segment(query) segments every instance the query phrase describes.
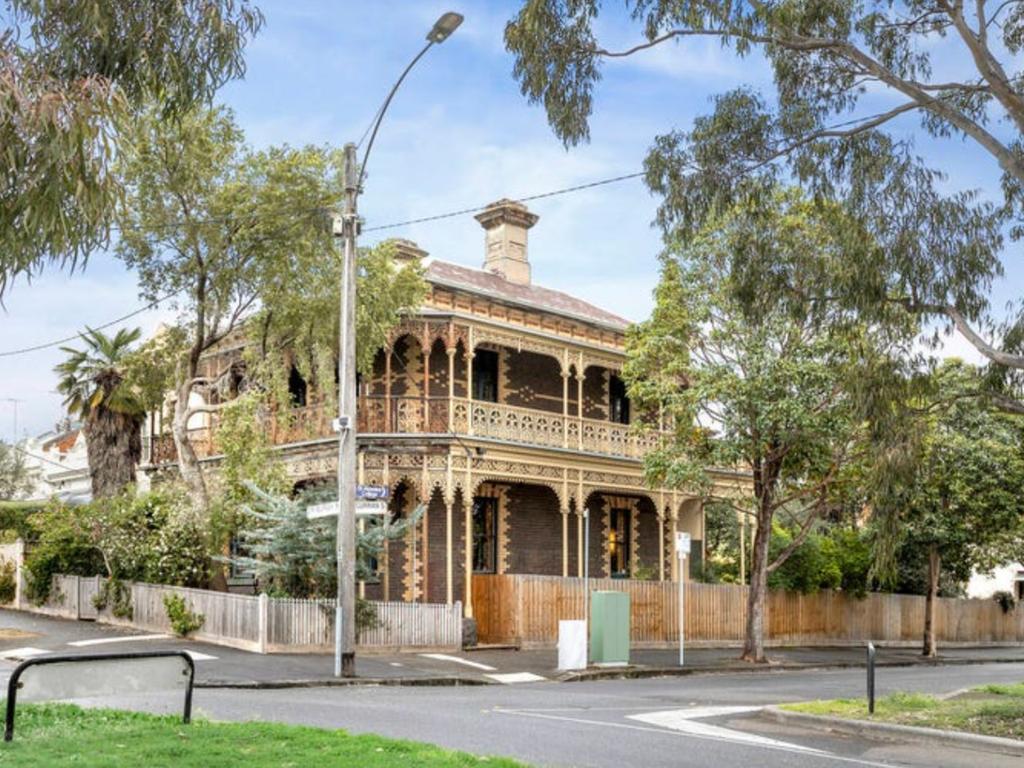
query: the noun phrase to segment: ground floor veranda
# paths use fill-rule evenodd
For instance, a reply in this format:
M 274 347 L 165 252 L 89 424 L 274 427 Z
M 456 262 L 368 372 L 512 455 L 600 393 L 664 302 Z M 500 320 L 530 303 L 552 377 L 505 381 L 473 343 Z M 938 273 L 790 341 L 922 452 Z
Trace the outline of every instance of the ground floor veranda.
M 473 615 L 472 580 L 477 574 L 525 574 L 678 580 L 681 576 L 673 545 L 677 531 L 690 533 L 692 546 L 686 569 L 691 575 L 700 571 L 703 562 L 704 518 L 700 499 L 671 489 L 650 489 L 644 483 L 641 464 L 567 451 L 543 451 L 457 438 L 404 440 L 392 435 L 391 439 L 360 442 L 358 482 L 389 487 L 389 521 L 401 520 L 423 505 L 422 517 L 403 537 L 389 541 L 374 565 L 376 577 L 358 584 L 361 596 L 371 599 L 449 603 L 462 600 L 467 617 Z M 300 483 L 331 477 L 337 464 L 332 444 L 285 451 L 284 459 L 290 475 Z M 736 485 L 740 480 L 723 478 L 723 485 Z

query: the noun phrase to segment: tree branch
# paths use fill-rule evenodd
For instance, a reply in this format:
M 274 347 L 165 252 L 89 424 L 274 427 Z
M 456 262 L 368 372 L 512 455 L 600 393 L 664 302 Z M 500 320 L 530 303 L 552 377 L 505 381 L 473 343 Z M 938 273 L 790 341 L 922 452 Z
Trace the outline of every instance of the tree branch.
M 987 26 L 984 21 L 983 0 L 976 0 L 979 18 L 979 32 L 975 33 L 968 24 L 962 13 L 962 7 L 959 3 L 951 8 L 946 0 L 939 0 L 940 5 L 945 7 L 973 59 L 978 70 L 991 87 L 992 91 L 1017 126 L 1018 131 L 1024 132 L 1024 100 L 1013 88 L 1001 64 L 992 54 L 987 44 Z
M 819 519 L 822 505 L 818 504 L 808 514 L 808 516 L 796 537 L 791 542 L 777 557 L 772 563 L 768 565 L 766 571 L 770 574 L 783 565 L 793 552 L 803 544 L 809 535 L 815 522 Z
M 937 309 L 947 315 L 953 322 L 958 332 L 981 353 L 986 357 L 996 363 L 1015 369 L 1024 369 L 1024 355 L 1013 354 L 997 349 L 972 328 L 961 312 L 955 306 L 947 305 Z

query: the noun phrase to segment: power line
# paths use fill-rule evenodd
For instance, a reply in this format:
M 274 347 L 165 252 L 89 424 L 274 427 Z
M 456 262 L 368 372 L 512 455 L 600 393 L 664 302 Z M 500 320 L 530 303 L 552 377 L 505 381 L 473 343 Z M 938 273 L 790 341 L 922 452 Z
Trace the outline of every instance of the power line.
M 581 191 L 641 177 L 646 173 L 640 171 L 517 198 L 513 201 L 523 203 Z M 486 210 L 488 205 L 484 204 L 433 215 L 365 228 L 363 232 L 382 231 L 453 218 Z M 146 312 L 180 292 L 179 291 L 157 299 L 126 315 L 95 327 L 95 330 L 101 330 Z M 80 333 L 66 338 L 30 347 L 0 352 L 0 358 L 18 355 L 46 349 L 78 339 Z M 826 126 L 820 130 L 828 131 L 874 120 L 885 116 L 888 112 L 880 112 L 873 115 L 859 117 Z M 222 224 L 238 222 L 246 217 L 235 215 L 212 217 L 196 221 L 194 225 Z M 283 207 L 282 211 L 298 214 L 319 213 L 325 209 L 321 207 L 305 207 L 292 210 Z M 185 227 L 185 222 L 168 222 L 157 229 L 171 229 Z M 743 170 L 741 176 L 766 163 L 762 162 L 749 169 Z M 112 229 L 122 232 L 132 229 L 114 225 Z M 365 132 L 359 144 L 367 137 Z M 765 162 L 771 162 L 778 158 L 774 157 Z M 257 214 L 250 214 L 253 219 Z
M 88 326 L 93 330 L 102 330 L 122 322 L 152 309 L 181 292 L 180 290 L 154 300 L 147 304 L 127 314 L 97 326 Z M 7 357 L 42 350 L 81 339 L 81 332 L 74 335 L 34 346 L 0 352 L 0 357 Z
M 644 176 L 644 172 L 627 174 L 537 194 L 516 198 L 513 202 L 528 202 L 584 190 Z M 486 210 L 489 205 L 485 204 L 420 218 L 365 228 L 364 232 L 380 231 L 461 216 Z
M 642 176 L 643 172 L 636 172 L 522 197 L 516 199 L 516 202 L 527 202 L 567 194 L 635 178 Z M 366 228 L 364 232 L 379 231 L 456 217 L 485 210 L 488 206 L 485 204 L 420 218 Z M 97 326 L 89 326 L 96 330 L 102 330 L 148 311 L 165 301 L 181 293 L 182 289 L 161 297 L 127 314 Z M 57 346 L 79 339 L 81 334 L 79 334 L 33 346 L 0 352 L 0 358 L 29 353 Z M 229 220 L 225 219 L 206 219 L 197 223 L 213 223 Z

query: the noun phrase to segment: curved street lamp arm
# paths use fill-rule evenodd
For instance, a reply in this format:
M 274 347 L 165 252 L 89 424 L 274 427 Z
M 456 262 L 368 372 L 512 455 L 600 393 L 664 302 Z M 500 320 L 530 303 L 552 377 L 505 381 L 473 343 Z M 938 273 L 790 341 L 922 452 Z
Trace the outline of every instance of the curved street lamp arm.
M 356 195 L 361 190 L 367 162 L 380 126 L 388 108 L 394 96 L 408 74 L 418 62 L 435 43 L 431 39 L 406 67 L 391 89 L 377 114 L 368 143 L 361 162 L 356 187 Z

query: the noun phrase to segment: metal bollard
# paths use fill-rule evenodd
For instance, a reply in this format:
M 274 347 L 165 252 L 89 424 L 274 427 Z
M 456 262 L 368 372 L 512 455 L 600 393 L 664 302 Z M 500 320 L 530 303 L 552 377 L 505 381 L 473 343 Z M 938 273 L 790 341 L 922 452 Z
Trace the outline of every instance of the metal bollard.
M 875 710 L 875 667 L 876 649 L 870 641 L 867 646 L 867 690 L 868 710 L 869 714 L 873 714 Z

